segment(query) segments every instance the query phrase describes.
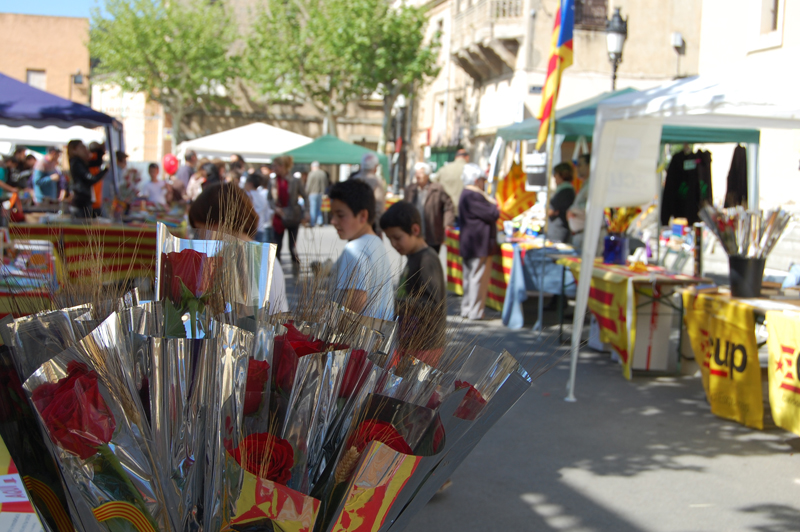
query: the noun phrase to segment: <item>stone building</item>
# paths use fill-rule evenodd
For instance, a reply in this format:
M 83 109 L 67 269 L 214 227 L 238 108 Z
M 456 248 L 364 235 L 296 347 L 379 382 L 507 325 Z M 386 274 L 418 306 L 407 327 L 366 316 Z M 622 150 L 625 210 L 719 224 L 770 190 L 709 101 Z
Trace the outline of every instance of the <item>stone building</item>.
M 430 14 L 429 36 L 440 30 L 442 37 L 439 76 L 417 94 L 415 132 L 411 141 L 417 161 L 429 154 L 433 160 L 450 158 L 458 146 L 467 146 L 476 162 L 486 165 L 497 128 L 539 114 L 542 87 L 545 81 L 555 15 L 560 2 L 556 0 L 417 0 L 418 4 L 426 6 Z M 622 17 L 628 19 L 628 35 L 616 83 L 618 89 L 629 87 L 645 89 L 674 78 L 698 73 L 701 3 L 690 0 L 618 0 L 612 4 L 606 0 L 575 0 L 574 63 L 564 73 L 558 104 L 559 108 L 575 103 L 611 89 L 611 64 L 608 58 L 605 25 L 615 7 L 621 8 Z M 672 44 L 677 37 L 684 44 L 677 49 Z
M 86 45 L 88 38 L 89 22 L 87 18 L 28 15 L 5 13 L 0 14 L 0 72 L 21 81 L 66 99 L 85 104 L 89 104 L 89 88 L 88 75 L 90 67 L 89 54 Z

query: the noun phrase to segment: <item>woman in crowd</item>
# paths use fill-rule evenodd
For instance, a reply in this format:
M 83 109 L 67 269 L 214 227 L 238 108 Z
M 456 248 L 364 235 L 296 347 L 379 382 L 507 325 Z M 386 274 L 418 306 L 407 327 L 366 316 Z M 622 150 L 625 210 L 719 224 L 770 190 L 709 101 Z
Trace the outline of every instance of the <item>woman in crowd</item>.
M 253 242 L 258 230 L 258 217 L 247 195 L 237 184 L 225 183 L 218 183 L 205 187 L 203 191 L 191 205 L 189 211 L 189 223 L 193 228 L 212 233 L 225 233 L 245 241 Z M 285 279 L 279 261 L 274 261 L 273 276 L 269 297 L 270 307 L 270 313 L 287 312 L 288 307 L 286 296 Z
M 87 147 L 79 140 L 71 140 L 67 146 L 67 153 L 71 175 L 73 196 L 71 204 L 71 212 L 75 218 L 91 218 L 93 214 L 93 200 L 92 196 L 93 186 L 101 181 L 106 174 L 108 168 L 104 166 L 93 175 L 89 168 L 89 162 L 91 155 Z
M 299 204 L 299 198 L 303 197 L 305 206 L 309 204 L 308 198 L 302 180 L 293 178 L 290 173 L 294 163 L 292 156 L 279 156 L 272 161 L 272 170 L 275 175 L 272 185 L 272 198 L 275 214 L 273 220 L 273 226 L 277 247 L 277 257 L 280 258 L 282 248 L 284 233 L 288 231 L 288 244 L 291 257 L 293 274 L 298 275 L 300 262 L 296 249 L 296 242 L 300 225 L 305 216 L 302 208 Z
M 469 163 L 464 166 L 462 180 L 465 186 L 459 200 L 460 242 L 460 251 L 463 261 L 463 294 L 461 306 L 461 317 L 473 320 L 483 319 L 485 303 L 491 271 L 489 260 L 493 254 L 496 244 L 496 223 L 500 214 L 495 199 L 484 192 L 486 176 L 477 164 Z

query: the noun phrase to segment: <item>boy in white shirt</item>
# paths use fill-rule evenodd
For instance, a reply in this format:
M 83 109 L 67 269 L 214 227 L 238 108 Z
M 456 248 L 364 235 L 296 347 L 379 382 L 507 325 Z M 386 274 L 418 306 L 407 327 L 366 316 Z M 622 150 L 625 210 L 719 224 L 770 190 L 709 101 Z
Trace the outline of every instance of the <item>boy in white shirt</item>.
M 150 181 L 143 187 L 142 195 L 147 201 L 156 205 L 167 206 L 167 184 L 163 181 L 159 181 L 159 166 L 152 162 L 148 167 L 148 173 L 150 177 Z
M 357 180 L 349 180 L 335 184 L 332 188 L 329 195 L 331 202 L 331 223 L 337 230 L 339 237 L 349 241 L 336 263 L 336 288 L 339 295 L 339 301 L 347 308 L 364 316 L 387 320 L 394 319 L 394 297 L 391 279 L 390 263 L 382 241 L 372 229 L 375 215 L 375 196 L 372 189 L 367 183 Z

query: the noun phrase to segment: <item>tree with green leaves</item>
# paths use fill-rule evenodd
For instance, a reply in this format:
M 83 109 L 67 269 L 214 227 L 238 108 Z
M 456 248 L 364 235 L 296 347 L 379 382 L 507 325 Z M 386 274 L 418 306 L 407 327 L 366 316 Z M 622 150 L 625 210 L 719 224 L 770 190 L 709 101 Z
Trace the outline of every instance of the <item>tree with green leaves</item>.
M 244 74 L 259 92 L 274 101 L 292 98 L 310 102 L 327 120 L 327 133 L 336 134 L 336 120 L 344 115 L 350 102 L 370 92 L 370 80 L 361 75 L 366 66 L 358 63 L 366 58 L 364 50 L 369 49 L 376 37 L 373 21 L 379 16 L 381 0 L 266 0 L 257 14 L 247 41 Z
M 381 139 L 377 151 L 382 152 L 389 133 L 391 111 L 400 95 L 411 95 L 421 84 L 438 75 L 439 69 L 437 62 L 441 35 L 437 31 L 430 43 L 425 41 L 425 30 L 429 21 L 423 8 L 403 5 L 395 9 L 388 8 L 384 17 L 376 21 L 379 39 L 373 49 L 374 57 L 365 64 L 370 65 L 362 75 L 371 77 L 372 83 L 383 99 L 384 120 Z
M 297 99 L 310 102 L 326 119 L 326 133 L 336 134 L 336 120 L 344 115 L 350 102 L 378 93 L 384 98 L 385 123 L 384 131 L 388 129 L 389 115 L 398 95 L 412 91 L 414 85 L 437 72 L 435 65 L 438 43 L 424 44 L 424 31 L 427 20 L 422 10 L 408 7 L 392 8 L 386 0 L 267 0 L 257 15 L 247 42 L 244 73 L 258 91 L 272 100 Z
M 127 91 L 144 93 L 152 100 L 160 103 L 172 118 L 173 133 L 176 144 L 183 140 L 181 124 L 187 113 L 224 101 L 230 87 L 238 74 L 239 58 L 231 52 L 234 43 L 237 38 L 236 27 L 222 3 L 201 0 L 105 0 L 103 9 L 94 8 L 91 19 L 89 49 L 91 57 L 98 61 L 97 72 Z

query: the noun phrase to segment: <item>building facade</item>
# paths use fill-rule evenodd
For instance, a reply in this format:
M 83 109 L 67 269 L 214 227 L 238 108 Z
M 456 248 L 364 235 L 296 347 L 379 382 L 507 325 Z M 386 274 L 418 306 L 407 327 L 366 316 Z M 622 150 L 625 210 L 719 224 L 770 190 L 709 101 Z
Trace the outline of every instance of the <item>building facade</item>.
M 171 141 L 165 115 L 160 104 L 148 100 L 145 93 L 135 93 L 123 91 L 119 85 L 104 82 L 100 80 L 94 80 L 92 84 L 91 100 L 93 108 L 118 119 L 123 125 L 125 149 L 130 161 L 137 162 L 160 162 L 165 154 L 172 150 Z
M 415 133 L 412 142 L 417 160 L 440 150 L 454 152 L 457 146 L 467 146 L 476 162 L 486 166 L 498 128 L 539 114 L 542 87 L 545 81 L 555 16 L 560 0 L 417 0 L 428 8 L 430 16 L 429 35 L 441 31 L 440 75 L 418 93 Z M 702 4 L 691 0 L 619 0 L 613 4 L 605 0 L 575 0 L 574 64 L 564 71 L 558 104 L 560 108 L 610 90 L 612 69 L 607 50 L 605 26 L 615 7 L 620 7 L 623 18 L 628 19 L 628 36 L 617 75 L 616 88 L 647 89 L 674 78 L 698 73 Z M 677 50 L 673 43 L 678 36 L 683 44 Z
M 86 44 L 89 37 L 89 21 L 85 18 L 28 15 L 4 13 L 0 13 L 0 72 L 21 81 L 66 99 L 85 104 L 89 103 L 89 86 L 88 75 L 90 68 L 89 53 Z
M 699 65 L 700 74 L 712 74 L 722 71 L 739 71 L 744 76 L 758 76 L 760 72 L 779 71 L 785 69 L 796 69 L 797 59 L 800 55 L 800 4 L 792 0 L 704 0 Z M 759 156 L 759 205 L 763 209 L 779 206 L 795 211 L 800 211 L 800 130 L 761 130 Z M 712 178 L 716 202 L 724 198 L 726 179 L 734 146 L 713 146 Z

